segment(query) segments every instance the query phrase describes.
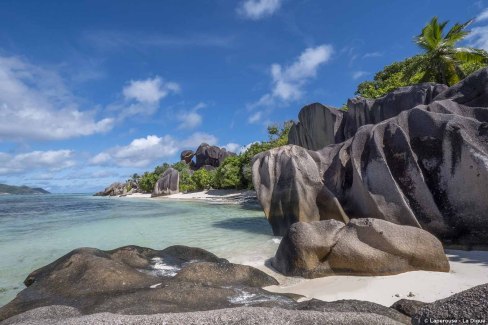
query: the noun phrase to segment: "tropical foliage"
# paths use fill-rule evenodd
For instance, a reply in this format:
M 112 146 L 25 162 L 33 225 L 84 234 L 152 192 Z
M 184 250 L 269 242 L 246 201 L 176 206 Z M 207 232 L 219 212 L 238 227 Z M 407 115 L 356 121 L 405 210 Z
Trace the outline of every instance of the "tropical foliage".
M 400 62 L 396 62 L 386 67 L 375 75 L 373 81 L 367 81 L 360 84 L 357 89 L 356 94 L 369 98 L 377 98 L 400 87 L 425 82 L 435 82 L 449 85 L 453 85 L 471 73 L 488 65 L 488 53 L 484 50 L 466 47 L 457 47 L 458 43 L 464 39 L 470 32 L 465 29 L 471 24 L 472 20 L 462 24 L 456 23 L 445 33 L 448 22 L 439 22 L 436 16 L 422 29 L 422 31 L 415 39 L 415 43 L 425 52 Z
M 170 165 L 166 163 L 156 167 L 153 172 L 146 172 L 141 176 L 135 174 L 127 181 L 136 182 L 141 190 L 148 193 L 152 192 L 157 181 L 162 174 L 170 167 L 179 171 L 180 177 L 180 191 L 184 192 L 188 192 L 212 188 L 217 189 L 234 189 L 253 188 L 251 168 L 252 158 L 257 154 L 264 151 L 287 144 L 288 140 L 288 134 L 293 122 L 289 121 L 284 123 L 282 126 L 274 125 L 268 127 L 268 131 L 269 141 L 257 142 L 250 145 L 245 151 L 238 155 L 227 157 L 221 165 L 214 170 L 209 171 L 203 168 L 193 172 L 186 163 L 182 161 Z

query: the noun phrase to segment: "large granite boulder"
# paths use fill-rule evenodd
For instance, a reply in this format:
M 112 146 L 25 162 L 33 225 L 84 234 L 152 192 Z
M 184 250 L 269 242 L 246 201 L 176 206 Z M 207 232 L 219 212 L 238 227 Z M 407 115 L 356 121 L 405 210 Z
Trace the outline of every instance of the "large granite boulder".
M 193 155 L 194 157 L 194 152 L 191 150 L 185 150 L 181 152 L 180 157 L 180 161 L 185 161 L 186 164 L 190 164 L 192 161 Z
M 416 314 L 412 317 L 412 324 L 424 324 L 442 321 L 446 324 L 453 324 L 456 322 L 459 324 L 485 324 L 488 318 L 488 284 L 484 284 L 461 292 L 444 299 L 442 299 L 426 305 L 418 310 Z
M 253 162 L 253 181 L 259 199 L 276 235 L 284 235 L 289 225 L 296 221 L 357 218 L 377 218 L 403 225 L 422 227 L 440 238 L 447 244 L 484 245 L 488 244 L 488 223 L 486 218 L 488 209 L 488 193 L 479 189 L 488 188 L 488 107 L 472 107 L 458 103 L 460 96 L 452 95 L 454 99 L 446 99 L 444 93 L 428 105 L 420 105 L 402 112 L 396 116 L 374 125 L 370 124 L 360 127 L 353 137 L 344 142 L 313 151 L 291 145 L 278 148 L 257 155 Z M 459 85 L 455 86 L 463 95 L 467 103 L 481 103 L 485 95 L 478 92 L 468 92 L 463 85 L 481 84 L 486 85 L 488 81 L 486 70 L 482 70 L 467 78 Z M 451 87 L 445 93 L 452 94 Z M 480 85 L 477 89 L 487 89 Z
M 318 150 L 328 145 L 340 142 L 344 140 L 343 131 L 343 127 L 341 123 L 343 119 L 343 111 L 332 107 L 325 106 L 319 103 L 312 104 L 302 108 L 299 114 L 299 122 L 291 126 L 288 138 L 288 143 L 298 145 L 311 150 Z
M 160 177 L 156 183 L 152 195 L 154 197 L 168 195 L 179 193 L 179 173 L 176 169 L 172 168 L 168 168 Z
M 117 182 L 113 183 L 102 191 L 95 194 L 95 196 L 118 196 L 123 195 L 127 193 L 127 187 L 125 183 L 124 183 Z
M 343 128 L 339 131 L 343 134 L 343 139 L 347 139 L 353 136 L 361 126 L 368 124 L 376 124 L 395 116 L 406 110 L 408 110 L 416 106 L 424 104 L 430 104 L 436 96 L 447 89 L 446 85 L 431 83 L 421 84 L 399 88 L 384 96 L 375 100 L 358 97 L 348 100 L 347 105 L 348 109 L 344 114 L 344 119 Z M 320 148 L 311 150 L 317 150 L 322 148 Z M 334 143 L 339 143 L 339 140 Z
M 399 88 L 384 96 L 375 100 L 359 97 L 348 100 L 346 111 L 316 103 L 303 107 L 299 113 L 299 122 L 293 125 L 290 130 L 287 143 L 301 146 L 310 150 L 318 150 L 328 145 L 342 142 L 353 136 L 361 126 L 369 124 L 376 124 L 395 116 L 404 111 L 423 104 L 430 104 L 436 96 L 445 91 L 448 87 L 442 84 L 428 83 L 421 84 Z
M 225 148 L 221 148 L 216 146 L 212 146 L 206 143 L 202 143 L 197 149 L 195 153 L 195 169 L 199 169 L 204 166 L 207 165 L 215 167 L 219 167 L 225 159 L 229 156 L 235 155 L 235 153 L 229 152 Z
M 18 294 L 16 298 L 0 309 L 0 321 L 32 309 L 44 306 L 61 305 L 74 307 L 82 314 L 106 312 L 126 314 L 146 314 L 217 309 L 264 303 L 271 300 L 277 307 L 295 303 L 293 300 L 284 296 L 263 291 L 260 287 L 279 284 L 276 280 L 262 272 L 249 266 L 233 264 L 201 249 L 182 246 L 173 246 L 163 250 L 156 250 L 135 246 L 127 246 L 109 251 L 104 251 L 92 248 L 80 248 L 69 253 L 50 264 L 31 273 L 25 281 L 26 288 Z
M 337 274 L 356 275 L 388 275 L 417 270 L 449 272 L 449 263 L 440 241 L 429 233 L 419 228 L 394 224 L 384 220 L 368 219 L 353 219 L 347 224 L 334 220 L 317 221 L 308 223 L 300 222 L 293 224 L 281 242 L 277 252 L 272 261 L 273 267 L 285 275 L 300 276 L 311 278 Z

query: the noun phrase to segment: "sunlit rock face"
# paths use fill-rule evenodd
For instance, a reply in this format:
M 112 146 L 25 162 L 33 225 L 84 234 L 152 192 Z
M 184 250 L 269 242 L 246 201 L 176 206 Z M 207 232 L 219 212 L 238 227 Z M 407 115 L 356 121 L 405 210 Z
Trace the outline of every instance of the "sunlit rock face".
M 316 151 L 292 145 L 277 148 L 257 155 L 253 162 L 253 181 L 260 201 L 276 235 L 284 235 L 289 226 L 295 222 L 334 219 L 346 221 L 351 218 L 377 218 L 403 225 L 421 227 L 434 234 L 448 244 L 481 245 L 488 244 L 488 185 L 488 69 L 483 69 L 471 75 L 460 83 L 441 92 L 428 104 L 417 105 L 381 122 L 362 126 L 346 141 L 330 145 Z M 431 86 L 430 94 L 434 94 L 437 86 Z M 388 106 L 382 106 L 383 111 L 388 111 Z

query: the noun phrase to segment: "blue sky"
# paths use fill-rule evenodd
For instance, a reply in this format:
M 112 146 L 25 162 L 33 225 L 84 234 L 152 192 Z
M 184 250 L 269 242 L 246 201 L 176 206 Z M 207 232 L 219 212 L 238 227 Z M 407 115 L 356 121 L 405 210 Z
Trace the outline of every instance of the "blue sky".
M 199 143 L 206 142 L 236 150 L 254 141 L 266 139 L 266 125 L 296 119 L 301 106 L 314 102 L 340 107 L 354 92 L 359 82 L 369 79 L 385 65 L 418 53 L 412 39 L 432 16 L 459 23 L 478 16 L 467 44 L 488 49 L 488 1 L 419 0 L 415 1 L 384 0 L 366 1 L 283 0 L 115 1 L 4 1 L 0 1 L 0 183 L 41 186 L 54 192 L 89 192 L 99 190 L 114 181 L 123 180 L 135 172 L 140 173 L 164 162 L 177 162 L 182 149 L 196 149 Z

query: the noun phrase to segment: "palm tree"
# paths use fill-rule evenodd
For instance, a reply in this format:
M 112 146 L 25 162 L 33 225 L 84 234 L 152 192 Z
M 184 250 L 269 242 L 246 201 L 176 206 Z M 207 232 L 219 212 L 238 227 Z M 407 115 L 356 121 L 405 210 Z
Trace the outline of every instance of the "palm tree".
M 439 22 L 436 16 L 422 29 L 422 33 L 415 38 L 415 43 L 426 52 L 418 56 L 417 62 L 410 67 L 406 74 L 406 78 L 410 78 L 415 75 L 421 74 L 420 82 L 433 81 L 451 86 L 466 77 L 461 67 L 464 64 L 488 64 L 488 53 L 484 50 L 466 47 L 456 47 L 457 43 L 465 38 L 470 33 L 466 29 L 474 20 L 470 20 L 462 24 L 457 23 L 446 33 L 443 31 L 449 21 Z

